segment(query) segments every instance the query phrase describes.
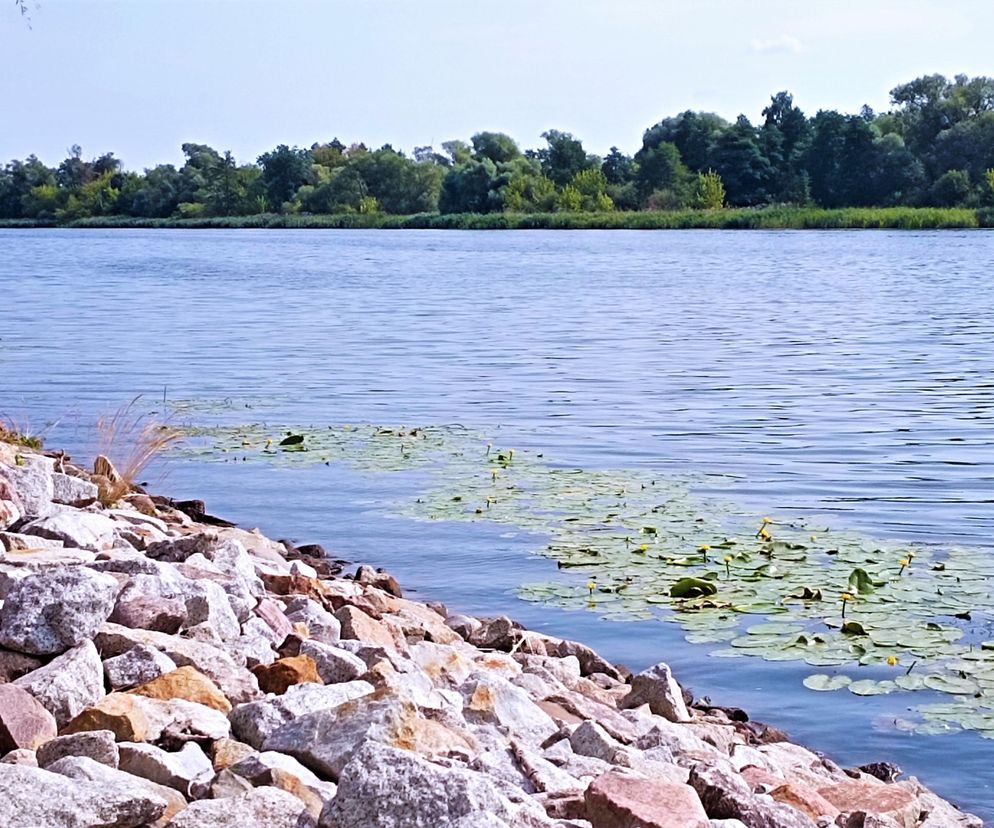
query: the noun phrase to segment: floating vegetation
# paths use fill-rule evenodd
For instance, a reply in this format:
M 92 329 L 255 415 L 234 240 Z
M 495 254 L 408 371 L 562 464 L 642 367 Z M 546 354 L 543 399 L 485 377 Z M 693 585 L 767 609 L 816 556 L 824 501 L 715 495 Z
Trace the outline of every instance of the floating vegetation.
M 713 646 L 713 656 L 802 662 L 820 670 L 803 681 L 806 688 L 865 696 L 904 692 L 940 694 L 949 702 L 919 707 L 917 720 L 902 719 L 899 726 L 931 733 L 967 728 L 994 739 L 994 647 L 991 618 L 994 601 L 994 557 L 979 550 L 889 544 L 801 519 L 762 517 L 693 494 L 695 481 L 634 471 L 583 470 L 555 465 L 536 453 L 496 447 L 485 435 L 458 426 L 386 427 L 369 424 L 302 428 L 260 424 L 190 428 L 185 452 L 205 460 L 260 461 L 282 465 L 342 462 L 364 471 L 422 470 L 429 486 L 415 501 L 402 506 L 403 513 L 421 520 L 485 521 L 511 525 L 548 539 L 540 553 L 557 562 L 557 572 L 547 582 L 522 585 L 521 598 L 568 609 L 595 612 L 608 620 L 658 620 L 680 625 L 688 642 Z

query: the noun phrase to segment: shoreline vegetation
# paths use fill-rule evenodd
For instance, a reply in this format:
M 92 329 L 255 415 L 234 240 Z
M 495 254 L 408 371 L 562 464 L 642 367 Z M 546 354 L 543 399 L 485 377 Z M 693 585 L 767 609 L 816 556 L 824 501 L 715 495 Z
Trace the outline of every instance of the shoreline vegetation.
M 910 230 L 994 228 L 994 208 L 879 207 L 859 208 L 760 207 L 752 208 L 705 210 L 519 213 L 421 213 L 409 215 L 395 215 L 379 213 L 307 214 L 262 213 L 253 215 L 176 218 L 101 216 L 82 218 L 63 223 L 52 219 L 0 219 L 0 229 L 60 228 L 83 229 L 416 229 L 439 230 L 684 230 L 694 229 L 765 230 L 901 229 Z
M 757 124 L 741 114 L 733 123 L 714 113 L 689 110 L 663 118 L 643 131 L 640 147 L 630 155 L 613 145 L 603 156 L 589 152 L 579 137 L 557 128 L 541 133 L 544 145 L 525 147 L 508 134 L 489 130 L 405 152 L 388 143 L 376 148 L 359 141 L 319 140 L 307 147 L 280 145 L 246 163 L 229 151 L 194 142 L 182 143 L 183 164 L 160 163 L 141 171 L 129 169 L 110 151 L 87 160 L 78 144 L 53 167 L 32 154 L 0 166 L 0 219 L 74 226 L 123 226 L 128 219 L 148 223 L 135 226 L 202 226 L 517 228 L 604 227 L 969 227 L 994 225 L 994 77 L 932 74 L 893 88 L 889 112 L 876 112 L 866 106 L 853 115 L 824 109 L 807 116 L 786 90 L 772 95 Z M 890 213 L 901 208 L 954 209 L 951 213 Z
M 904 828 L 980 828 L 982 820 L 961 811 L 885 761 L 849 769 L 792 742 L 779 729 L 750 720 L 745 711 L 694 699 L 662 662 L 634 676 L 581 643 L 525 630 L 507 617 L 477 618 L 407 597 L 389 574 L 361 565 L 351 577 L 319 547 L 277 541 L 206 514 L 203 502 L 148 495 L 102 454 L 89 472 L 61 452 L 41 452 L 9 431 L 0 432 L 0 545 L 6 581 L 0 624 L 0 755 L 0 822 L 11 828 L 40 825 L 199 828 L 222 824 L 263 824 L 277 828 L 398 828 L 414 824 L 448 828 L 608 828 L 622 824 L 807 828 L 823 825 Z

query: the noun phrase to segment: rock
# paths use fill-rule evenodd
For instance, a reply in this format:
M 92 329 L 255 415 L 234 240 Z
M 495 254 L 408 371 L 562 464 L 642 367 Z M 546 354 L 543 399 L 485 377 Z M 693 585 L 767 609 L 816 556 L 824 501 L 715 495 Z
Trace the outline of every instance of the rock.
M 320 710 L 298 717 L 279 728 L 264 742 L 263 749 L 290 754 L 322 776 L 335 780 L 352 755 L 364 742 L 373 741 L 425 755 L 470 755 L 474 752 L 468 735 L 424 716 L 415 704 L 389 691 L 378 691 L 333 708 Z
M 213 765 L 201 748 L 194 742 L 186 742 L 179 751 L 169 752 L 153 745 L 127 742 L 119 744 L 120 758 L 119 768 L 126 772 L 178 791 L 188 798 L 195 797 L 195 792 L 204 791 L 214 774 Z
M 225 769 L 256 753 L 256 749 L 249 745 L 233 739 L 222 739 L 214 742 L 212 746 L 211 758 L 215 770 L 220 771 Z
M 119 765 L 119 750 L 112 731 L 91 731 L 57 737 L 41 745 L 37 751 L 37 764 L 44 768 L 67 756 L 82 756 L 116 769 Z
M 899 823 L 915 824 L 918 814 L 918 800 L 912 789 L 907 783 L 883 784 L 876 779 L 853 779 L 820 788 L 818 794 L 841 811 L 863 811 L 869 814 L 893 817 Z
M 292 624 L 306 624 L 309 636 L 318 641 L 328 644 L 333 644 L 341 640 L 341 624 L 338 618 L 325 610 L 315 600 L 302 596 L 293 596 L 287 599 L 286 619 Z
M 316 821 L 326 803 L 335 796 L 336 788 L 334 783 L 324 782 L 299 762 L 291 757 L 280 753 L 266 751 L 246 758 L 231 767 L 231 772 L 250 781 L 254 787 L 273 786 L 292 794 L 304 803 L 310 816 Z
M 187 589 L 185 602 L 187 613 L 186 624 L 190 626 L 201 624 L 206 624 L 216 631 L 222 640 L 228 641 L 236 639 L 241 635 L 240 623 L 223 588 L 214 582 L 206 580 L 192 582 Z
M 577 726 L 568 737 L 570 745 L 576 754 L 597 758 L 610 764 L 623 764 L 620 760 L 624 755 L 624 747 L 615 740 L 598 724 L 594 721 L 588 720 Z
M 1 684 L 0 689 L 0 755 L 16 749 L 23 748 L 34 750 L 57 735 L 57 724 L 51 713 L 38 701 L 25 690 L 12 684 Z
M 9 751 L 0 758 L 0 762 L 7 764 L 21 765 L 29 767 L 38 767 L 39 764 L 37 758 L 36 751 L 24 748 Z
M 354 681 L 335 685 L 302 684 L 290 687 L 284 694 L 236 706 L 230 715 L 233 731 L 238 738 L 257 748 L 261 748 L 264 742 L 283 725 L 299 717 L 320 710 L 337 707 L 351 700 L 373 693 L 375 688 L 367 681 Z
M 152 742 L 167 738 L 175 742 L 194 740 L 227 738 L 230 734 L 230 723 L 223 713 L 203 705 L 179 699 L 165 701 L 132 694 L 112 693 L 81 713 L 66 726 L 64 733 L 76 733 L 95 730 L 111 730 L 118 741 Z
M 284 791 L 269 787 L 263 787 L 249 791 L 239 796 L 217 800 L 204 800 L 192 803 L 171 821 L 170 828 L 258 828 L 298 828 L 301 815 L 304 811 L 304 804 L 294 796 Z
M 807 785 L 794 781 L 790 781 L 778 785 L 769 791 L 769 795 L 776 801 L 789 806 L 815 820 L 822 816 L 827 816 L 834 819 L 840 812 L 839 808 L 827 800 L 814 789 Z
M 79 548 L 97 552 L 114 547 L 118 525 L 114 520 L 98 512 L 91 512 L 59 506 L 59 510 L 38 518 L 23 526 L 21 531 L 26 534 L 62 541 L 66 547 Z
M 136 629 L 156 631 L 171 635 L 177 633 L 186 619 L 186 605 L 180 598 L 149 595 L 132 595 L 123 600 L 119 598 L 109 619 L 113 623 Z
M 103 666 L 93 642 L 87 640 L 54 659 L 48 664 L 18 679 L 14 683 L 31 694 L 51 712 L 60 728 L 83 710 L 96 702 L 105 695 L 103 679 Z
M 710 828 L 710 822 L 698 796 L 690 786 L 611 771 L 600 776 L 591 783 L 585 792 L 586 816 L 594 828 Z
M 227 713 L 232 709 L 232 705 L 215 683 L 190 665 L 175 669 L 133 689 L 131 693 L 155 699 L 169 700 L 174 699 L 182 699 Z
M 299 653 L 313 660 L 321 680 L 326 684 L 332 684 L 353 681 L 361 677 L 367 671 L 367 665 L 357 656 L 345 650 L 315 641 L 306 640 L 301 643 Z
M 487 672 L 479 672 L 461 686 L 460 690 L 465 700 L 465 714 L 468 721 L 487 721 L 506 728 L 517 737 L 528 743 L 542 742 L 558 730 L 557 724 L 526 693 L 501 676 Z
M 52 500 L 57 503 L 72 504 L 80 501 L 95 500 L 98 496 L 98 487 L 89 481 L 82 478 L 60 473 L 53 473 L 52 478 L 53 489 Z
M 672 675 L 670 668 L 664 663 L 659 663 L 633 677 L 630 692 L 621 702 L 619 706 L 625 708 L 635 708 L 647 703 L 653 713 L 675 722 L 688 722 L 690 718 L 681 689 Z
M 82 567 L 67 567 L 43 571 L 26 577 L 12 587 L 0 612 L 0 644 L 11 649 L 38 655 L 61 653 L 94 636 L 100 626 L 110 616 L 119 587 L 116 579 L 107 574 L 98 573 Z
M 104 659 L 119 655 L 140 643 L 161 650 L 179 666 L 192 666 L 213 680 L 234 705 L 257 698 L 260 694 L 257 681 L 250 671 L 237 664 L 228 653 L 217 647 L 188 639 L 142 630 L 133 630 L 116 624 L 108 623 L 101 627 L 94 640 Z
M 175 662 L 157 649 L 146 645 L 137 645 L 121 655 L 107 659 L 103 663 L 104 672 L 112 690 L 126 689 L 149 682 L 158 677 L 177 669 Z
M 155 822 L 166 810 L 167 802 L 136 785 L 104 781 L 96 782 L 81 780 L 71 782 L 61 775 L 45 770 L 13 765 L 0 765 L 0 824 L 7 828 L 93 828 L 100 825 L 109 828 L 135 828 Z M 113 773 L 119 772 L 92 763 Z M 64 759 L 60 762 L 86 760 Z
M 0 529 L 6 529 L 19 521 L 23 515 L 18 505 L 11 500 L 4 499 L 0 499 Z
M 358 583 L 365 585 L 372 586 L 398 598 L 402 598 L 402 591 L 396 579 L 388 573 L 381 570 L 377 570 L 370 566 L 366 565 L 362 565 L 358 567 L 353 579 Z
M 527 823 L 514 821 L 520 809 L 510 802 L 486 776 L 457 768 L 446 768 L 431 763 L 409 751 L 371 742 L 362 746 L 342 770 L 337 795 L 324 809 L 319 824 L 323 828 L 466 828 L 500 828 Z
M 816 828 L 814 821 L 793 808 L 754 794 L 746 781 L 727 765 L 699 763 L 690 769 L 689 784 L 697 793 L 709 817 L 723 819 L 739 819 L 752 828 Z
M 12 466 L 0 461 L 0 486 L 14 496 L 5 495 L 5 499 L 9 499 L 17 505 L 22 513 L 29 516 L 42 515 L 51 509 L 53 489 L 52 477 L 54 468 L 54 459 L 26 452 L 14 455 L 20 459 Z
M 341 626 L 341 638 L 358 640 L 368 645 L 378 646 L 391 650 L 398 649 L 393 635 L 386 626 L 356 607 L 345 605 L 334 614 Z
M 11 532 L 0 532 L 0 545 L 8 552 L 33 552 L 41 550 L 65 550 L 63 541 L 45 539 L 40 537 Z
M 11 682 L 41 667 L 44 663 L 41 659 L 21 653 L 5 650 L 0 650 L 0 684 Z
M 592 649 L 578 642 L 563 639 L 554 649 L 549 651 L 549 655 L 554 655 L 561 658 L 571 656 L 578 658 L 582 677 L 596 674 L 605 674 L 615 679 L 620 679 L 620 674 L 615 666 L 604 659 Z
M 444 623 L 464 639 L 468 641 L 482 628 L 483 624 L 479 619 L 470 616 L 458 614 L 448 615 Z
M 267 625 L 274 632 L 274 643 L 278 645 L 289 635 L 293 632 L 293 626 L 282 609 L 272 598 L 262 598 L 253 610 Z
M 257 665 L 252 671 L 259 683 L 260 689 L 264 692 L 280 695 L 286 692 L 289 687 L 305 683 L 323 684 L 314 659 L 307 655 L 299 655 L 294 657 L 282 658 L 267 665 Z

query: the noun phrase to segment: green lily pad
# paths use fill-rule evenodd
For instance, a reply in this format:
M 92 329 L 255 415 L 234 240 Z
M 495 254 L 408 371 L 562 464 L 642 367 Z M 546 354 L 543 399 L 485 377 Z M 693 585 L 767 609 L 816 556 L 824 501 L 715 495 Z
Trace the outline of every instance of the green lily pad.
M 846 687 L 852 683 L 852 679 L 848 676 L 842 674 L 831 676 L 824 674 L 814 674 L 805 678 L 803 681 L 804 686 L 811 690 L 822 691 L 834 691 Z
M 889 680 L 877 681 L 867 679 L 853 682 L 847 686 L 849 691 L 857 695 L 864 696 L 882 695 L 891 693 L 898 688 L 895 682 Z

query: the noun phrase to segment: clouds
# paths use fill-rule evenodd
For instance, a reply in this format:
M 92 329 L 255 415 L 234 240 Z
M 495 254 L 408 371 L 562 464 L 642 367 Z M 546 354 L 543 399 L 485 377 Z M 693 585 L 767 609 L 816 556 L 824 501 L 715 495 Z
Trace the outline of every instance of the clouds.
M 793 36 L 782 33 L 779 37 L 768 39 L 753 38 L 751 42 L 751 48 L 753 52 L 760 54 L 797 54 L 803 51 L 803 45 L 799 39 Z

